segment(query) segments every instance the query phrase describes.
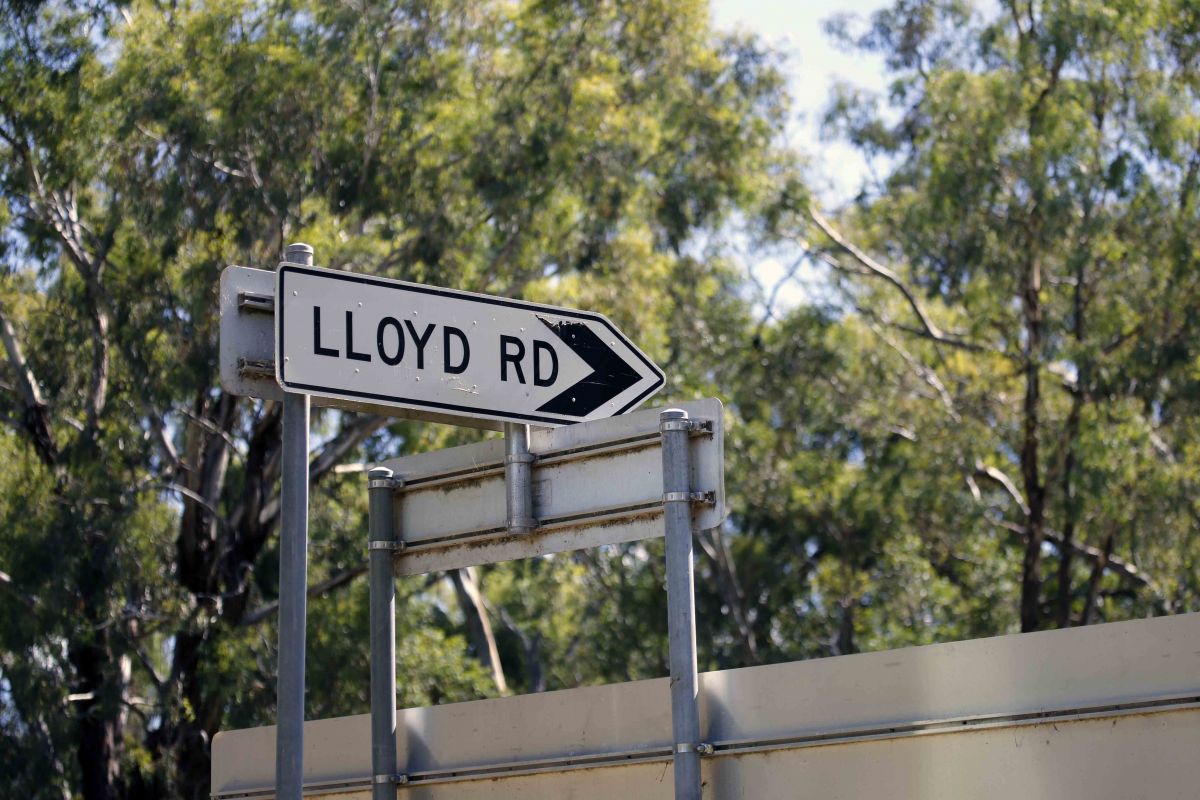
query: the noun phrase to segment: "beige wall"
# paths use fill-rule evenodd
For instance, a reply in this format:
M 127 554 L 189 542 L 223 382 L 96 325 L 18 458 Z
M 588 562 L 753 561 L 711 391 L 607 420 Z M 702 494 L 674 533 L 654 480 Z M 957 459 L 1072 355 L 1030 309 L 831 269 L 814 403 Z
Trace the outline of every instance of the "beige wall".
M 1200 614 L 1172 617 L 704 674 L 701 682 L 703 735 L 719 749 L 704 762 L 705 798 L 920 798 L 930 800 L 1012 798 L 1071 800 L 1200 798 Z M 397 796 L 417 800 L 492 798 L 671 798 L 669 689 L 663 679 L 402 711 L 398 763 L 416 779 Z M 367 716 L 310 722 L 306 727 L 306 781 L 316 788 L 365 788 L 370 771 Z M 274 755 L 274 728 L 220 733 L 214 742 L 213 789 L 214 797 L 270 797 Z M 456 771 L 497 768 L 550 771 L 511 777 L 450 780 Z M 555 761 L 593 757 L 621 763 L 617 766 L 562 769 Z

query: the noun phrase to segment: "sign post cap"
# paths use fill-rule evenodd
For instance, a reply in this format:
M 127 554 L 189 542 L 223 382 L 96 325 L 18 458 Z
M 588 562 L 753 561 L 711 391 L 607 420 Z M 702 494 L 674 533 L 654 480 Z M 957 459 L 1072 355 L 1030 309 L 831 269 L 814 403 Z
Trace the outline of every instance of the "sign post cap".
M 314 251 L 313 247 L 305 243 L 298 243 L 289 244 L 285 251 L 285 261 L 309 266 L 313 265 L 313 257 Z

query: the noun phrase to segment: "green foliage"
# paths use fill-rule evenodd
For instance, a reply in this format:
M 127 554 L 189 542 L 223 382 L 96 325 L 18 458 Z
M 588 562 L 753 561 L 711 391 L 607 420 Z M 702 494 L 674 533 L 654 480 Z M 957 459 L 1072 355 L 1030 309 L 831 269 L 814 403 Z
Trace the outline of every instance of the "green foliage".
M 749 37 L 715 35 L 702 2 L 219 1 L 165 4 L 21 3 L 0 11 L 0 770 L 13 797 L 206 797 L 209 741 L 217 730 L 274 721 L 280 407 L 224 394 L 216 377 L 218 273 L 229 262 L 270 268 L 289 241 L 311 242 L 324 266 L 590 308 L 608 314 L 668 371 L 667 399 L 717 395 L 726 402 L 729 522 L 696 538 L 700 667 L 721 668 L 1198 609 L 1200 333 L 1198 329 L 1196 17 L 1183 3 L 1011 3 L 985 12 L 959 1 L 899 2 L 861 26 L 844 17 L 829 26 L 846 44 L 882 53 L 893 80 L 886 98 L 838 88 L 827 124 L 878 162 L 879 176 L 831 223 L 811 209 L 799 156 L 780 146 L 788 105 L 776 56 Z M 667 668 L 662 541 L 647 541 L 398 582 L 399 703 L 423 705 L 664 675 Z M 473 441 L 479 432 L 323 410 L 313 416 L 308 715 L 365 713 L 368 687 L 364 477 L 346 466 Z M 786 314 L 748 284 L 739 253 L 746 245 L 830 270 L 822 287 Z
M 216 385 L 218 272 L 229 262 L 270 267 L 290 240 L 312 242 L 323 265 L 479 290 L 576 303 L 609 313 L 657 354 L 673 346 L 667 322 L 720 296 L 731 278 L 724 266 L 683 255 L 693 237 L 760 203 L 785 156 L 773 148 L 786 110 L 774 58 L 751 40 L 715 36 L 702 3 L 557 4 L 425 0 L 385 3 L 215 1 L 206 3 L 23 4 L 0 11 L 0 187 L 4 225 L 0 316 L 6 337 L 0 412 L 6 427 L 0 642 L 0 737 L 23 766 L 15 792 L 24 796 L 205 796 L 208 742 L 218 729 L 271 721 L 273 707 L 280 419 L 277 405 L 232 398 Z M 537 689 L 661 673 L 661 637 L 636 658 L 627 652 L 662 599 L 652 549 L 598 555 L 593 566 L 568 557 L 484 572 L 504 667 Z M 366 611 L 361 569 L 364 513 L 361 475 L 336 473 L 339 461 L 370 460 L 471 440 L 475 434 L 324 411 L 316 416 L 310 583 L 331 587 L 310 606 L 310 712 L 323 715 L 365 711 Z M 403 703 L 426 704 L 487 696 L 500 691 L 468 635 L 470 609 L 438 577 L 405 583 L 399 606 Z M 612 603 L 591 593 L 602 581 L 622 586 Z M 695 293 L 677 301 L 670 292 L 683 274 Z M 603 625 L 626 619 L 628 636 L 612 639 Z
M 872 154 L 885 155 L 894 166 L 881 183 L 868 187 L 843 217 L 858 243 L 887 256 L 915 296 L 911 302 L 877 280 L 849 279 L 847 289 L 859 309 L 890 335 L 911 368 L 941 399 L 929 408 L 954 423 L 931 442 L 927 426 L 941 426 L 934 415 L 908 424 L 922 441 L 945 452 L 938 472 L 952 462 L 990 510 L 987 522 L 1019 535 L 1005 546 L 1010 561 L 1021 561 L 1021 628 L 1196 609 L 1173 588 L 1189 571 L 1197 520 L 1192 473 L 1198 332 L 1191 314 L 1200 288 L 1195 267 L 1196 175 L 1194 20 L 1183 4 L 1007 3 L 995 18 L 958 3 L 921 1 L 879 13 L 857 39 L 844 21 L 840 32 L 858 46 L 885 54 L 895 77 L 886 116 L 875 99 L 841 94 L 830 109 L 829 123 Z M 913 320 L 912 302 L 925 305 L 931 321 Z M 1132 569 L 1106 572 L 1111 557 L 1124 559 Z

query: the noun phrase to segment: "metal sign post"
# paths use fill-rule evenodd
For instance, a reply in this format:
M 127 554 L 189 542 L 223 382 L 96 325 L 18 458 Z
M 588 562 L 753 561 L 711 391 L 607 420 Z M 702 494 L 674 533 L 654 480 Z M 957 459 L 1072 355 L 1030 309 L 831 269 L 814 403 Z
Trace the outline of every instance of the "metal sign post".
M 283 445 L 281 469 L 281 513 L 279 622 L 278 643 L 276 779 L 278 800 L 300 800 L 303 792 L 303 730 L 304 720 L 308 515 L 308 464 L 310 401 L 308 394 L 285 392 L 283 399 Z M 313 263 L 313 249 L 305 244 L 292 244 L 286 250 L 286 261 L 309 265 Z
M 720 402 L 712 399 L 686 402 L 681 408 L 647 411 L 555 429 L 530 429 L 510 422 L 504 438 L 390 460 L 369 472 L 370 532 L 373 793 L 376 800 L 389 799 L 396 785 L 423 781 L 397 767 L 393 578 L 665 535 L 671 675 L 670 694 L 673 740 L 670 756 L 674 761 L 676 800 L 701 800 L 700 756 L 713 752 L 700 738 L 692 556 L 694 531 L 721 524 L 724 517 L 723 456 L 723 412 Z
M 397 544 L 394 511 L 395 490 L 398 484 L 391 470 L 383 466 L 368 471 L 369 525 L 370 682 L 372 773 L 372 800 L 395 800 L 396 751 L 395 594 L 395 577 L 393 557 Z
M 528 439 L 529 431 L 528 426 L 516 423 L 505 423 L 505 470 L 507 525 L 508 532 L 512 534 L 530 533 L 537 525 L 537 521 L 533 518 L 532 499 L 532 464 L 535 458 L 529 451 Z
M 718 526 L 724 518 L 722 406 L 717 400 L 697 400 L 660 412 L 628 413 L 663 385 L 663 372 L 600 314 L 311 267 L 313 248 L 293 243 L 275 274 L 242 267 L 228 267 L 221 279 L 221 378 L 227 391 L 283 401 L 283 433 L 276 798 L 300 800 L 302 793 L 310 396 L 332 405 L 383 415 L 504 429 L 504 438 L 393 460 L 369 472 L 369 533 L 372 793 L 374 800 L 393 800 L 396 785 L 409 781 L 397 768 L 394 578 L 666 535 L 670 684 L 676 800 L 701 800 L 700 756 L 713 750 L 700 740 L 692 538 L 696 529 Z
M 664 523 L 665 527 L 669 649 L 672 725 L 674 744 L 674 783 L 676 800 L 701 800 L 700 752 L 704 747 L 700 742 L 694 597 L 692 503 L 701 499 L 691 493 L 689 437 L 695 428 L 684 409 L 669 409 L 661 412 Z

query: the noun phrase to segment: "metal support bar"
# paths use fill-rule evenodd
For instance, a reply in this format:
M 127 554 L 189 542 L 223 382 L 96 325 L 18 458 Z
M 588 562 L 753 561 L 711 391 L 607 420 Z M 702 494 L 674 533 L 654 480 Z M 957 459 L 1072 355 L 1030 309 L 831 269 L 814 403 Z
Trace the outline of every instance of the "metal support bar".
M 700 753 L 695 749 L 700 740 L 693 571 L 693 540 L 690 478 L 689 421 L 687 412 L 678 408 L 661 411 L 662 452 L 668 605 L 669 658 L 673 739 L 677 744 L 673 755 L 675 800 L 701 800 Z
M 270 314 L 274 314 L 274 299 L 273 295 L 259 293 L 247 291 L 238 292 L 238 308 L 240 313 L 248 313 L 252 312 Z M 289 255 L 286 260 L 292 260 Z M 311 259 L 306 265 L 311 265 Z
M 303 789 L 303 727 L 304 721 L 308 516 L 308 458 L 310 415 L 310 399 L 308 395 L 288 392 L 283 398 L 280 572 L 277 696 L 276 791 L 277 800 L 301 800 Z M 305 244 L 292 244 L 287 249 L 287 261 L 312 263 L 313 249 Z
M 244 377 L 248 377 L 269 378 L 274 379 L 275 375 L 275 360 L 258 359 L 238 358 L 238 373 Z
M 715 502 L 715 493 L 711 491 L 705 491 L 701 492 L 668 492 L 664 493 L 662 500 L 664 504 L 672 502 L 684 502 L 705 504 L 710 505 Z
M 528 436 L 528 425 L 505 422 L 504 429 L 506 455 L 505 460 L 505 475 L 507 506 L 507 524 L 509 532 L 515 534 L 526 534 L 534 530 L 538 524 L 533 513 L 532 464 L 535 458 L 529 451 Z
M 393 553 L 399 543 L 396 531 L 394 509 L 396 483 L 389 468 L 377 467 L 368 471 L 369 517 L 370 692 L 372 769 L 373 775 L 372 800 L 394 800 L 395 794 L 397 715 L 396 711 L 395 634 L 395 581 Z

